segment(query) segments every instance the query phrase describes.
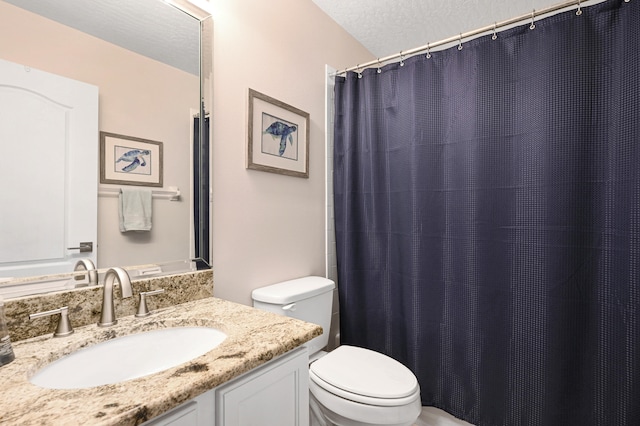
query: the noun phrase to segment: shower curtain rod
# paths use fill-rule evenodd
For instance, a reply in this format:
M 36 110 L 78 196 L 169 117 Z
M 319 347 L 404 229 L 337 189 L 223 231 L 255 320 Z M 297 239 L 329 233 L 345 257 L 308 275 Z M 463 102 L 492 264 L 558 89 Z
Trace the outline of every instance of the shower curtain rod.
M 590 0 L 572 0 L 536 11 L 535 8 L 531 13 L 513 18 L 503 21 L 471 31 L 454 36 L 405 51 L 401 51 L 398 53 L 361 64 L 348 68 L 334 72 L 331 76 L 336 76 L 345 74 L 350 71 L 360 71 L 371 66 L 376 65 L 380 66 L 383 63 L 399 58 L 403 59 L 418 53 L 431 50 L 432 49 L 450 43 L 457 42 L 462 43 L 462 40 L 485 33 L 494 32 L 499 28 L 530 20 L 534 29 L 535 27 L 534 21 L 536 17 L 574 6 L 578 5 L 577 14 L 581 14 L 581 4 Z M 623 0 L 627 3 L 631 0 Z

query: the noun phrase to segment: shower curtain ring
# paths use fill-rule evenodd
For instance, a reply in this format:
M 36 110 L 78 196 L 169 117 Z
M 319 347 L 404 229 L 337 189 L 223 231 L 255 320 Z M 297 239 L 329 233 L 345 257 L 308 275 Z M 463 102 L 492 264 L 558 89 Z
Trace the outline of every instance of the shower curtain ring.
M 582 14 L 581 5 L 581 0 L 578 0 L 578 8 L 576 12 L 576 15 L 579 16 Z
M 458 50 L 462 50 L 463 49 L 462 42 L 462 36 L 460 32 L 459 37 L 459 39 Z
M 494 21 L 493 31 L 492 40 L 496 40 L 498 36 L 497 35 L 496 29 L 497 25 L 496 21 L 495 23 Z
M 529 28 L 531 30 L 535 29 L 536 25 L 535 24 L 535 9 L 533 9 L 531 16 L 531 24 Z
M 400 51 L 400 66 L 403 67 L 404 65 L 404 58 L 403 53 L 404 52 Z
M 361 69 L 360 68 L 359 64 L 357 64 L 356 67 L 356 71 L 358 75 L 358 79 L 361 79 L 362 77 Z
M 378 74 L 381 73 L 381 65 L 380 58 L 377 58 L 378 65 L 377 72 Z
M 427 52 L 426 57 L 427 59 L 431 58 L 430 47 L 429 43 L 427 43 Z

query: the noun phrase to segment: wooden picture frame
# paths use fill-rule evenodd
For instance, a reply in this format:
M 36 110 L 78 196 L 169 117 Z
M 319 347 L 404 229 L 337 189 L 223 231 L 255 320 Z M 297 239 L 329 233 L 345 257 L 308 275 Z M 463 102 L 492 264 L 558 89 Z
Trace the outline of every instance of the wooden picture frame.
M 309 178 L 309 114 L 299 109 L 249 88 L 248 125 L 247 168 L 250 169 L 304 178 Z
M 100 132 L 100 183 L 107 184 L 132 185 L 158 187 L 163 187 L 163 143 L 145 139 L 106 132 Z

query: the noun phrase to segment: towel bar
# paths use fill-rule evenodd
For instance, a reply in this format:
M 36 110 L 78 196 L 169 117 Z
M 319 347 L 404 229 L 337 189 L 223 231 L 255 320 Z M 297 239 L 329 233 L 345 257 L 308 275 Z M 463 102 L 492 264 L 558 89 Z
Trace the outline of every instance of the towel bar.
M 178 187 L 171 186 L 166 189 L 152 189 L 152 198 L 167 199 L 171 201 L 179 201 L 180 199 L 181 193 Z M 120 189 L 119 187 L 108 187 L 100 186 L 98 192 L 98 196 L 107 196 L 111 197 L 118 196 Z

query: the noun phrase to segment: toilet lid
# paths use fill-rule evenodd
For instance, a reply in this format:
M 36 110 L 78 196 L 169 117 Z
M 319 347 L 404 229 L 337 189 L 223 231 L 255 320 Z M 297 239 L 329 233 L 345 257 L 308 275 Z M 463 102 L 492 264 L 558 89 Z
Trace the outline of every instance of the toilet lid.
M 390 399 L 407 397 L 413 395 L 419 388 L 415 375 L 406 367 L 397 361 L 383 354 L 367 349 L 344 345 L 339 347 L 310 365 L 311 376 L 317 376 L 321 381 L 315 381 L 320 386 L 326 388 L 322 382 L 346 392 L 372 398 Z

